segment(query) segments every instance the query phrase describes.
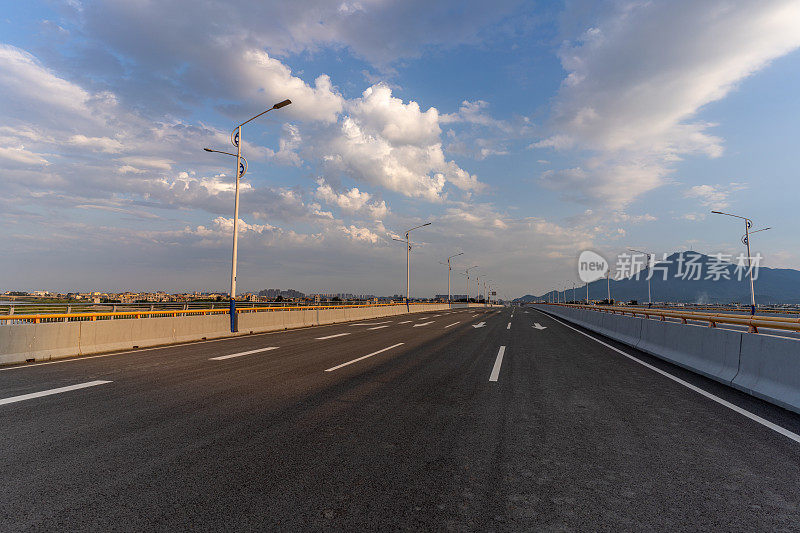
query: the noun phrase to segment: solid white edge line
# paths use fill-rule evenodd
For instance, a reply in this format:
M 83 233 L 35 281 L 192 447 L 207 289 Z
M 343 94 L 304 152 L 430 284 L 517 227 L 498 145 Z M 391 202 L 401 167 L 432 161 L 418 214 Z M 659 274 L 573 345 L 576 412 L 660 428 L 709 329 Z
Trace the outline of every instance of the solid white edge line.
M 247 355 L 278 349 L 280 347 L 268 347 L 242 352 L 215 357 L 210 358 L 209 360 L 217 361 L 229 359 Z
M 378 326 L 367 328 L 367 330 L 373 330 L 385 328 L 390 327 L 387 325 L 380 325 L 382 326 Z
M 317 338 L 314 340 L 325 340 L 338 337 L 349 335 L 351 334 L 350 332 L 346 332 L 344 333 L 340 333 Z
M 366 355 L 352 360 L 330 368 L 325 370 L 325 372 L 330 372 L 349 365 L 367 358 L 395 348 L 404 344 L 405 343 L 401 342 Z
M 573 330 L 601 344 L 639 364 L 664 376 L 707 398 L 744 416 L 800 444 L 800 435 L 790 431 L 744 409 L 685 381 L 667 372 L 645 362 L 631 355 L 564 322 L 549 315 L 552 319 Z
M 112 383 L 112 381 L 102 380 L 97 380 L 88 382 L 32 393 L 6 398 L 0 399 L 0 405 L 8 404 L 35 398 L 47 396 L 86 388 L 104 384 Z
M 460 321 L 458 321 L 456 322 L 451 324 L 444 327 L 444 329 L 446 329 L 450 327 L 460 323 Z
M 490 382 L 494 382 L 498 381 L 499 374 L 502 363 L 505 350 L 506 346 L 501 346 L 498 352 L 489 380 Z

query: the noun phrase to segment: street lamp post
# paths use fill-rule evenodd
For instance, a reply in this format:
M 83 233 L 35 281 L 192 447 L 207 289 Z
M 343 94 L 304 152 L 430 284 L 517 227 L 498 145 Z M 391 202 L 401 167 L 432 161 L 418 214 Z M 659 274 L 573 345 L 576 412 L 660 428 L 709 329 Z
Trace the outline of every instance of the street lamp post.
M 450 261 L 453 258 L 465 254 L 462 252 L 451 256 L 446 259 L 446 263 L 439 263 L 444 264 L 448 267 L 448 304 L 451 305 L 451 275 L 452 267 Z
M 652 255 L 651 253 L 633 249 L 629 248 L 628 250 L 634 252 L 639 253 L 645 255 L 648 267 L 648 307 L 652 307 L 651 292 L 651 285 L 650 285 L 652 274 L 651 270 L 652 266 L 650 263 Z
M 476 265 L 465 269 L 466 283 L 466 300 L 467 306 L 468 308 L 469 300 L 470 285 L 469 282 L 469 271 L 473 269 L 478 268 L 478 266 Z
M 409 240 L 409 233 L 414 230 L 432 224 L 429 222 L 416 226 L 406 231 L 405 232 L 405 241 L 399 239 L 393 238 L 393 239 L 401 242 L 405 242 L 406 246 L 407 256 L 407 282 L 406 299 L 407 311 L 410 311 L 409 303 L 410 293 L 410 258 L 411 244 Z
M 712 213 L 724 215 L 742 219 L 745 221 L 745 234 L 743 237 L 742 242 L 746 245 L 749 276 L 751 296 L 751 316 L 755 314 L 755 307 L 754 284 L 751 261 L 751 253 L 750 249 L 749 234 L 770 229 L 772 228 L 766 228 L 751 232 L 750 229 L 752 226 L 752 220 L 746 217 L 719 211 L 712 211 Z
M 247 168 L 246 163 L 242 164 L 243 157 L 241 153 L 241 136 L 242 126 L 263 115 L 272 110 L 281 108 L 291 104 L 291 100 L 287 99 L 273 105 L 266 110 L 238 125 L 231 133 L 231 142 L 237 149 L 235 156 L 237 159 L 236 168 L 235 197 L 233 229 L 232 260 L 230 294 L 230 324 L 231 332 L 238 332 L 238 320 L 235 303 L 238 243 L 239 188 L 240 180 Z M 219 151 L 206 148 L 205 150 L 209 152 L 215 152 L 233 156 L 234 154 Z

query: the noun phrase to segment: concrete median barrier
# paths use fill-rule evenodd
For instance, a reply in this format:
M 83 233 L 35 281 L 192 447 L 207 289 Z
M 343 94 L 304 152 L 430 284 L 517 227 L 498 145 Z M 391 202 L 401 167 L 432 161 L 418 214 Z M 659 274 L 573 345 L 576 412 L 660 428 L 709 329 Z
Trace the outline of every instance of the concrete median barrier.
M 796 412 L 800 412 L 800 340 L 766 335 L 742 334 L 739 371 L 733 381 L 733 385 L 741 390 Z
M 618 315 L 592 310 L 542 305 L 533 307 L 657 357 L 678 365 L 800 414 L 800 340 L 724 329 Z
M 0 325 L 0 364 L 22 363 L 28 361 L 43 361 L 63 357 L 141 348 L 264 332 L 393 316 L 407 313 L 405 304 L 368 307 L 349 307 L 334 309 L 303 309 L 239 313 L 239 334 L 231 334 L 229 330 L 229 315 L 222 314 L 107 320 Z M 425 304 L 411 306 L 411 313 L 449 309 L 448 304 Z
M 640 339 L 636 348 L 722 382 L 731 383 L 738 371 L 740 350 L 743 334 L 736 331 L 652 320 L 640 319 L 641 327 Z

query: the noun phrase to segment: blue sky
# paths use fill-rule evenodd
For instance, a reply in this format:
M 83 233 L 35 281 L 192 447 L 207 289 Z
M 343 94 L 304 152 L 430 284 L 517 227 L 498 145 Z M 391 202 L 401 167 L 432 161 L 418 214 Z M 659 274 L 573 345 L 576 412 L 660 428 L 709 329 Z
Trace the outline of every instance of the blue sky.
M 537 294 L 577 278 L 576 258 L 590 248 L 611 259 L 630 246 L 664 253 L 692 248 L 703 253 L 740 253 L 737 221 L 709 214 L 711 209 L 730 210 L 775 228 L 753 240 L 767 266 L 799 268 L 797 158 L 800 73 L 800 4 L 796 1 L 425 2 L 376 0 L 305 3 L 86 1 L 16 3 L 6 9 L 0 27 L 0 153 L 1 289 L 98 290 L 225 290 L 230 266 L 233 160 L 203 152 L 201 148 L 231 149 L 228 135 L 235 124 L 287 97 L 294 103 L 245 126 L 244 152 L 251 164 L 242 189 L 239 288 L 291 287 L 307 291 L 402 294 L 405 283 L 405 249 L 391 238 L 424 221 L 433 225 L 416 232 L 412 262 L 413 294 L 423 296 L 446 292 L 446 270 L 438 261 L 463 250 L 460 267 L 475 265 L 507 296 Z

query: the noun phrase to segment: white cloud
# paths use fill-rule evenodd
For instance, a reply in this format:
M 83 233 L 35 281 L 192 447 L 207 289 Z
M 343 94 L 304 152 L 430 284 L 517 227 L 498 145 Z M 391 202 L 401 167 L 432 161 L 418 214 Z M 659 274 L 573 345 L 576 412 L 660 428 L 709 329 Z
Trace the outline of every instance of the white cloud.
M 684 197 L 698 199 L 701 205 L 715 209 L 723 209 L 729 206 L 729 198 L 732 193 L 746 188 L 746 185 L 734 182 L 726 186 L 720 185 L 710 185 L 706 184 L 693 186 L 684 193 Z
M 387 86 L 379 85 L 368 88 L 359 99 L 349 102 L 347 107 L 349 114 L 343 117 L 337 130 L 326 131 L 321 140 L 321 154 L 329 169 L 343 172 L 360 182 L 380 186 L 407 196 L 423 198 L 435 202 L 442 201 L 445 185 L 448 181 L 463 191 L 480 191 L 485 187 L 477 178 L 458 166 L 455 162 L 446 160 L 439 137 L 438 112 L 434 107 L 423 112 L 415 101 L 407 103 L 394 97 Z
M 71 144 L 90 149 L 91 150 L 101 151 L 105 153 L 118 153 L 122 151 L 123 147 L 122 143 L 118 140 L 106 137 L 88 137 L 80 134 L 78 135 L 74 135 L 68 140 Z
M 380 220 L 388 214 L 389 210 L 385 202 L 370 201 L 372 197 L 369 193 L 361 191 L 355 187 L 343 193 L 336 193 L 333 189 L 322 177 L 317 180 L 318 187 L 315 192 L 315 196 L 329 205 L 334 205 L 346 212 L 352 214 L 360 213 L 365 215 L 372 219 Z
M 564 46 L 560 53 L 562 64 L 568 72 L 557 97 L 552 126 L 553 134 L 532 146 L 542 148 L 594 150 L 602 163 L 582 169 L 579 177 L 573 168 L 546 175 L 544 179 L 550 186 L 570 191 L 570 196 L 598 198 L 609 201 L 618 206 L 628 204 L 640 195 L 663 184 L 672 164 L 686 154 L 699 154 L 717 158 L 723 153 L 722 140 L 708 132 L 713 125 L 695 118 L 704 105 L 723 99 L 742 80 L 763 68 L 772 60 L 800 47 L 800 4 L 795 0 L 766 0 L 739 2 L 681 0 L 672 2 L 616 2 L 613 12 L 584 33 L 581 39 Z M 575 186 L 585 187 L 577 194 L 569 188 Z M 618 168 L 628 177 L 620 177 Z
M 377 244 L 381 237 L 367 228 L 361 228 L 351 225 L 349 227 L 341 226 L 340 228 L 346 236 L 355 241 L 370 242 L 368 243 Z

